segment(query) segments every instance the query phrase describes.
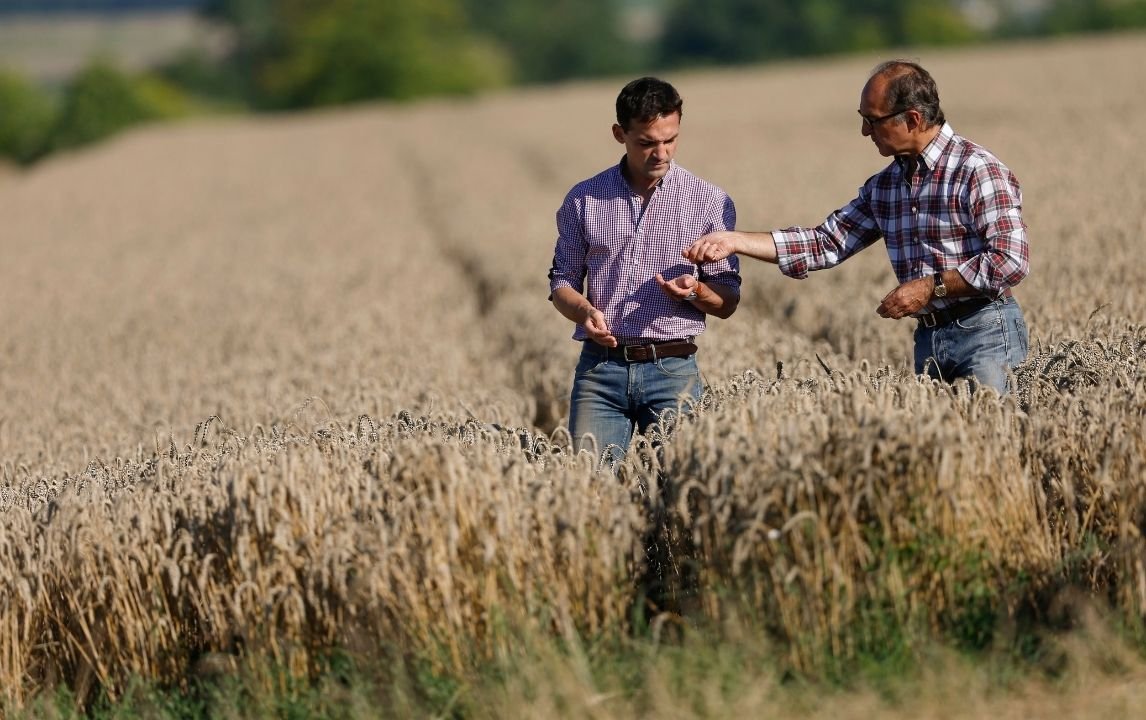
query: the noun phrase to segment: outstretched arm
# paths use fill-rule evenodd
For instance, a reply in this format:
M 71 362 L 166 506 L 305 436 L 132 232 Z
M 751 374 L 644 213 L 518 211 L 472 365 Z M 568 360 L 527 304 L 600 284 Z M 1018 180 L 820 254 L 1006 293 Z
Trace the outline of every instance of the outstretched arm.
M 766 262 L 777 263 L 777 253 L 776 244 L 771 232 L 752 232 L 729 230 L 710 232 L 703 236 L 681 254 L 693 263 L 710 262 L 720 260 L 733 254 L 749 256 Z

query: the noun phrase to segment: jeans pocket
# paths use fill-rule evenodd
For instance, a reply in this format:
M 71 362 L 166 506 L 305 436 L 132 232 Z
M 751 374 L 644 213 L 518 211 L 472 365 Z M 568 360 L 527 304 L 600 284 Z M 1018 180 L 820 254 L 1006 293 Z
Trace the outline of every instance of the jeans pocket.
M 608 361 L 607 357 L 600 355 L 585 352 L 580 355 L 575 371 L 575 375 L 580 376 L 590 375 L 605 365 Z
M 670 357 L 657 359 L 656 364 L 657 369 L 665 375 L 672 377 L 683 378 L 699 376 L 699 369 L 694 356 L 690 356 L 683 358 Z
M 1002 327 L 1003 319 L 997 303 L 993 303 L 980 310 L 962 318 L 956 319 L 953 324 L 958 327 L 964 330 L 981 330 L 995 326 Z
M 1029 352 L 1029 332 L 1023 317 L 1016 317 L 1013 322 L 1015 334 L 1017 338 L 1017 343 L 1021 356 L 1018 360 L 1020 362 L 1026 358 Z

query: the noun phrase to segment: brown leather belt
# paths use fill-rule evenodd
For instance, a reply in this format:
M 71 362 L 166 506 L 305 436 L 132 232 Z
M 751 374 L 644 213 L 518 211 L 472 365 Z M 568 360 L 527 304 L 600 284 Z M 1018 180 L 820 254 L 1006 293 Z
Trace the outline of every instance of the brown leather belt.
M 974 313 L 997 301 L 1004 301 L 1013 296 L 1008 288 L 999 298 L 980 298 L 962 301 L 955 305 L 916 317 L 920 327 L 929 329 L 943 326 Z
M 596 353 L 610 358 L 627 362 L 648 362 L 667 357 L 689 357 L 697 352 L 698 346 L 693 342 L 686 340 L 650 341 L 646 343 L 622 345 L 613 348 L 608 348 L 587 340 L 584 346 Z

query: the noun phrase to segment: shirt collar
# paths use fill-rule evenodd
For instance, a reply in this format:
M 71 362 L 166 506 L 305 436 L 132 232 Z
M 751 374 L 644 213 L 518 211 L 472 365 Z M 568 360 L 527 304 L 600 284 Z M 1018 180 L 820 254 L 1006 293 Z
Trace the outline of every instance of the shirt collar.
M 940 158 L 943 156 L 954 139 L 954 132 L 950 124 L 945 122 L 937 135 L 924 149 L 921 155 L 921 159 L 925 166 L 929 168 L 934 168 L 938 163 Z
M 928 144 L 918 157 L 919 169 L 932 169 L 936 167 L 940 159 L 947 150 L 954 138 L 954 133 L 950 124 L 945 122 L 936 136 Z M 906 156 L 897 156 L 896 161 L 902 171 L 907 161 Z

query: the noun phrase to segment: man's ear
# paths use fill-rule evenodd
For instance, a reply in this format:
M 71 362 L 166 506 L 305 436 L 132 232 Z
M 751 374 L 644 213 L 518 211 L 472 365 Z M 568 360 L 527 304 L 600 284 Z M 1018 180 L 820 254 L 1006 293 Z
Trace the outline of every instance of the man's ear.
M 625 140 L 624 135 L 624 131 L 619 124 L 612 124 L 612 132 L 615 139 L 618 143 L 624 144 Z
M 923 125 L 923 119 L 921 113 L 915 109 L 910 109 L 906 111 L 904 116 L 910 131 L 914 131 L 922 129 Z

